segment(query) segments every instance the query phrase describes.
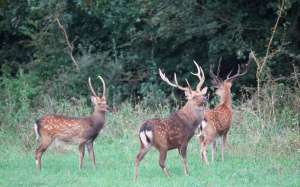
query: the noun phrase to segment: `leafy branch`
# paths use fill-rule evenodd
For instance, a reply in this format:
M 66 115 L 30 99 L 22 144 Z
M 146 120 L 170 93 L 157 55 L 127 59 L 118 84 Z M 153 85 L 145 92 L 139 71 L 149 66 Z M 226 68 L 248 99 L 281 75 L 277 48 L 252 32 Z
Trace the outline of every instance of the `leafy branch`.
M 75 59 L 73 55 L 74 46 L 72 41 L 71 43 L 69 40 L 69 39 L 68 35 L 64 27 L 61 23 L 59 19 L 57 18 L 55 19 L 64 36 L 64 38 L 65 38 L 68 49 L 68 53 L 72 61 L 76 67 L 76 69 L 79 71 L 80 70 L 79 65 Z
M 271 53 L 270 54 L 272 44 L 274 37 L 275 34 L 278 27 L 278 25 L 283 13 L 285 0 L 282 0 L 279 10 L 275 25 L 274 26 L 272 29 L 272 31 L 270 39 L 268 43 L 268 44 L 265 56 L 261 58 L 257 58 L 253 52 L 253 58 L 257 66 L 256 72 L 257 86 L 257 92 L 258 100 L 257 98 L 258 106 L 258 111 L 260 115 L 260 105 L 261 87 L 261 78 L 264 68 L 268 61 L 268 59 L 269 59 L 279 52 L 279 50 L 275 50 Z

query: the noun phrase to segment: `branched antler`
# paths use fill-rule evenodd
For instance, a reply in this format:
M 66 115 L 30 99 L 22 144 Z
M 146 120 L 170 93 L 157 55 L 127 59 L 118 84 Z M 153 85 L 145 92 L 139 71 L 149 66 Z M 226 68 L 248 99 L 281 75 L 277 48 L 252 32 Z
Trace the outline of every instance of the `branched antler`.
M 174 73 L 174 80 L 175 84 L 169 81 L 169 80 L 164 73 L 162 73 L 161 69 L 159 69 L 159 73 L 161 78 L 163 78 L 161 79 L 170 85 L 170 86 L 175 87 L 183 91 L 190 91 L 190 88 L 188 87 L 183 87 L 178 84 L 176 73 Z
M 223 57 L 220 57 L 217 70 L 217 75 L 215 75 L 213 71 L 213 67 L 214 66 L 210 65 L 210 69 L 209 74 L 212 79 L 212 82 L 214 86 L 215 86 L 219 85 L 222 81 L 220 78 L 219 73 L 220 75 L 220 69 L 222 58 Z
M 193 73 L 193 72 L 190 73 L 198 77 L 199 79 L 199 83 L 197 84 L 196 91 L 201 92 L 201 88 L 205 80 L 205 76 L 203 70 L 196 62 L 197 61 L 193 61 L 197 68 L 197 73 Z
M 193 91 L 187 79 L 185 79 L 186 82 L 188 86 L 186 87 L 180 86 L 178 83 L 176 73 L 174 73 L 174 83 L 173 83 L 166 77 L 164 73 L 162 73 L 161 69 L 159 69 L 159 73 L 162 80 L 169 84 L 170 86 L 175 87 L 183 91 L 189 91 L 187 92 L 192 93 Z M 205 80 L 205 78 L 203 70 L 194 60 L 194 64 L 196 65 L 198 72 L 196 73 L 191 72 L 191 73 L 199 78 L 199 83 L 198 83 L 196 88 L 196 92 L 203 94 L 203 95 L 206 94 L 207 88 L 206 86 L 204 89 L 201 89 Z
M 248 67 L 247 69 L 248 65 L 247 63 L 246 66 L 246 67 L 244 72 L 242 73 L 240 73 L 240 66 L 238 63 L 238 69 L 236 74 L 232 76 L 230 76 L 232 72 L 231 70 L 230 72 L 227 76 L 226 80 L 231 81 L 237 78 L 246 74 L 247 72 Z

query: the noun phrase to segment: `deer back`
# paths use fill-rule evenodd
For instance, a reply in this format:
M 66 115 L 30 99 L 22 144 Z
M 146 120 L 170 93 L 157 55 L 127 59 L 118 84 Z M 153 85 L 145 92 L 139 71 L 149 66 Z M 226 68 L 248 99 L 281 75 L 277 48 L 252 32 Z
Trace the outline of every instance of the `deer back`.
M 96 138 L 99 132 L 103 128 L 105 121 L 105 114 L 108 108 L 105 97 L 105 84 L 103 79 L 99 76 L 103 84 L 103 92 L 102 96 L 98 96 L 92 87 L 90 77 L 89 80 L 89 85 L 91 90 L 93 94 L 91 97 L 91 101 L 94 106 L 93 114 L 91 116 L 78 118 L 79 117 L 68 117 L 61 115 L 46 115 L 41 118 L 37 121 L 38 132 L 41 137 L 48 138 L 52 139 L 57 138 L 64 141 L 78 143 L 83 142 L 87 140 L 92 140 Z
M 99 124 L 95 125 L 93 122 L 92 118 L 73 118 L 60 115 L 46 115 L 41 118 L 37 121 L 38 129 L 39 127 L 39 132 L 42 137 L 57 138 L 64 141 L 69 142 L 77 143 L 89 138 L 90 137 L 96 135 L 103 126 L 103 124 Z
M 232 112 L 230 108 L 223 104 L 224 105 L 220 105 L 214 109 L 209 110 L 205 111 L 204 116 L 204 120 L 211 125 L 218 135 L 221 135 L 227 132 L 231 126 L 232 114 Z M 211 129 L 210 130 L 211 132 Z

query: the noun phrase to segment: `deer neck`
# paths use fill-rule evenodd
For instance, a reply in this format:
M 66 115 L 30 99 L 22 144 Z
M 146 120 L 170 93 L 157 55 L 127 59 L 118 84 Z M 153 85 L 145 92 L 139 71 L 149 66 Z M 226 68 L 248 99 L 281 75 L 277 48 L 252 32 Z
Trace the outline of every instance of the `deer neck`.
M 225 105 L 229 108 L 233 107 L 232 106 L 232 101 L 230 88 L 229 90 L 225 90 L 224 93 L 220 98 L 220 104 L 218 105 Z
M 189 124 L 194 125 L 194 124 L 198 124 L 202 119 L 204 111 L 204 107 L 195 107 L 189 102 L 187 102 L 177 113 L 180 117 L 181 119 L 185 121 Z
M 94 110 L 94 111 L 91 117 L 92 117 L 93 121 L 95 121 L 97 123 L 104 123 L 105 121 L 105 119 L 106 109 L 102 108 L 95 107 Z

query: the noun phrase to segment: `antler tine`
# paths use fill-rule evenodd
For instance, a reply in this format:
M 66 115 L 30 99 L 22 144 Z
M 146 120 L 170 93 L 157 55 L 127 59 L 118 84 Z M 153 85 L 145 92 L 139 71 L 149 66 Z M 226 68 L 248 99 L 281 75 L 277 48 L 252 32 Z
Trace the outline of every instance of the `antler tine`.
M 211 78 L 218 80 L 220 78 L 218 76 L 214 74 L 213 70 L 213 66 L 211 65 L 210 64 L 209 76 L 210 74 Z
M 96 98 L 97 96 L 97 95 L 93 87 L 92 88 L 91 79 L 89 76 L 88 81 L 89 87 L 92 93 Z
M 242 76 L 246 74 L 248 70 L 248 66 L 252 60 L 256 61 L 256 59 L 253 51 L 251 50 L 250 54 L 249 52 L 248 62 L 245 64 L 243 65 L 246 67 L 244 72 L 242 73 L 240 73 L 240 64 L 238 64 L 238 69 L 236 74 L 230 77 L 230 74 L 231 76 L 232 71 L 227 75 L 227 79 L 225 80 L 232 80 L 238 77 Z
M 99 75 L 98 78 L 101 80 L 103 87 L 102 97 L 105 97 L 106 88 L 104 79 Z
M 174 87 L 177 87 L 175 84 L 171 83 L 165 75 L 166 74 L 162 73 L 161 69 L 159 69 L 159 73 L 162 80 L 166 82 L 170 85 Z
M 190 91 L 192 91 L 192 89 L 187 79 L 185 79 L 186 82 Z
M 230 75 L 232 74 L 232 69 L 227 76 L 226 79 L 230 79 Z M 239 73 L 240 69 L 239 65 L 238 64 L 238 68 L 237 75 Z
M 217 82 L 221 82 L 219 75 L 220 74 L 220 70 L 222 58 L 221 56 L 219 59 L 217 71 L 217 76 L 213 71 L 213 67 L 215 66 L 211 65 L 210 64 L 210 68 L 209 72 L 210 76 L 213 80 Z
M 219 59 L 217 73 L 217 77 L 219 77 L 220 69 L 222 59 L 222 55 Z
M 193 61 L 197 68 L 198 72 L 196 73 L 191 72 L 191 74 L 192 74 L 198 77 L 199 79 L 199 83 L 197 85 L 196 89 L 199 93 L 201 90 L 201 88 L 205 80 L 205 78 L 203 70 L 196 62 L 194 59 Z
M 176 87 L 180 89 L 180 90 L 187 91 L 191 91 L 191 88 L 188 82 L 187 81 L 188 87 L 184 87 L 179 85 L 177 79 L 176 73 L 174 73 L 174 81 L 176 85 Z
M 248 69 L 248 64 L 245 65 L 246 67 L 244 72 L 242 73 L 240 73 L 240 66 L 238 63 L 238 70 L 236 74 L 230 77 L 230 74 L 228 75 L 226 80 L 232 80 L 237 78 L 238 77 L 242 76 L 246 74 Z
M 159 69 L 159 73 L 162 80 L 169 84 L 170 86 L 175 87 L 183 91 L 188 91 L 189 89 L 190 88 L 186 88 L 179 85 L 177 80 L 176 73 L 174 73 L 174 80 L 175 84 L 170 82 L 168 78 L 166 77 L 164 73 L 162 73 L 161 69 Z
M 174 79 L 175 83 L 179 89 L 184 90 L 184 91 L 189 90 L 189 88 L 183 87 L 178 84 L 176 73 L 174 73 Z

